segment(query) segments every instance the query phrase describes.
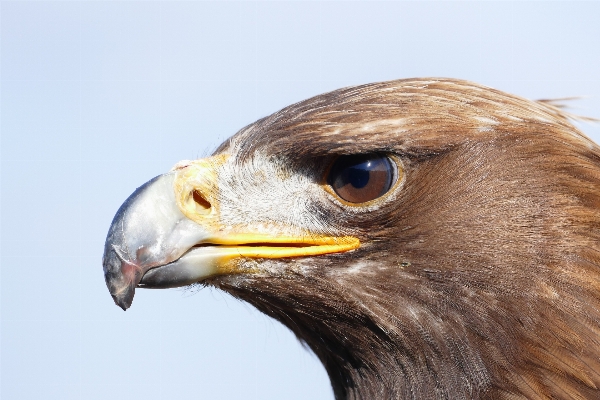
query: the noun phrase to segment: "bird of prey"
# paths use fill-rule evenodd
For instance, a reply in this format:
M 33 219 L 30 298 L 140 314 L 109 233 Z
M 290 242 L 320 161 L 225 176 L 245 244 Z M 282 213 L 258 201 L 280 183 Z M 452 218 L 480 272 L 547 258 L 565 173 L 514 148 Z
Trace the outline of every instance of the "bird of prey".
M 336 399 L 600 399 L 600 148 L 570 123 L 571 115 L 550 101 L 531 101 L 467 81 L 431 78 L 400 80 L 343 88 L 289 106 L 240 130 L 207 158 L 180 162 L 170 171 L 139 187 L 118 210 L 107 236 L 103 260 L 106 283 L 115 302 L 125 310 L 131 305 L 135 288 L 165 288 L 199 284 L 221 289 L 283 323 L 318 356 L 328 373 Z

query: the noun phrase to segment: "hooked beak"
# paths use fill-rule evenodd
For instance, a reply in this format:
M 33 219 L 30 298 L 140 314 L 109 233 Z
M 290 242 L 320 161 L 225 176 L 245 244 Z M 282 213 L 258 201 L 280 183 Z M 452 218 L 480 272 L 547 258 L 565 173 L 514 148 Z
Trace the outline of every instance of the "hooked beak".
M 148 270 L 176 261 L 190 248 L 208 238 L 209 234 L 206 229 L 186 217 L 177 206 L 173 187 L 175 173 L 171 172 L 155 178 L 138 188 L 120 207 L 111 224 L 105 243 L 103 264 L 106 283 L 115 303 L 125 310 L 130 306 L 133 299 L 135 288 Z M 210 266 L 207 264 L 206 273 L 210 272 Z
M 177 167 L 173 171 L 155 178 L 138 188 L 120 207 L 112 222 L 106 239 L 103 258 L 103 265 L 106 284 L 116 304 L 125 310 L 131 306 L 136 287 L 151 288 L 169 288 L 189 285 L 216 275 L 242 272 L 236 261 L 248 258 L 282 258 L 311 256 L 349 251 L 359 247 L 360 241 L 353 237 L 327 237 L 307 232 L 301 235 L 273 235 L 257 234 L 250 231 L 229 233 L 225 235 L 219 221 L 216 191 L 215 160 L 207 159 Z

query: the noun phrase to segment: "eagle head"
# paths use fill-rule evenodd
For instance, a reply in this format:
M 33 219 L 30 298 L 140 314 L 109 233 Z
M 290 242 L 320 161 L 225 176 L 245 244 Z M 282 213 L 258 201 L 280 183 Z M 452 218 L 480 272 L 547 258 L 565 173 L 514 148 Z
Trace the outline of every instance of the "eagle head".
M 447 79 L 409 79 L 344 88 L 297 103 L 243 128 L 206 159 L 179 162 L 173 169 L 138 188 L 119 209 L 108 232 L 103 261 L 106 283 L 115 302 L 124 309 L 130 307 L 135 288 L 166 288 L 197 284 L 213 286 L 247 302 L 286 325 L 318 356 L 327 370 L 337 399 L 592 398 L 600 395 L 600 150 L 570 123 L 568 114 L 550 103 L 530 101 L 469 82 Z

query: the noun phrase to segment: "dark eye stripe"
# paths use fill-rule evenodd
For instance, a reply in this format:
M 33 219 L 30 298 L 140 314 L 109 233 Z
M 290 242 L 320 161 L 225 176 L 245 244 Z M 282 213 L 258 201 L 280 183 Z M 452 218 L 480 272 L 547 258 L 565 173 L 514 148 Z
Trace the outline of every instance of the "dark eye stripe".
M 377 154 L 367 154 L 365 155 L 359 155 L 341 156 L 334 163 L 327 178 L 328 183 L 339 197 L 344 200 L 351 203 L 364 203 L 375 199 L 383 195 L 388 192 L 395 182 L 396 174 L 396 170 L 395 166 L 389 157 Z

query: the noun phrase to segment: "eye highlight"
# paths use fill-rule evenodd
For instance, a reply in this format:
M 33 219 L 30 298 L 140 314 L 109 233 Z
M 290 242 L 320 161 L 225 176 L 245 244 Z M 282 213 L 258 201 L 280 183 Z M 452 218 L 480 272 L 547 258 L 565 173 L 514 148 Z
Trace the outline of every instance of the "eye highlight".
M 389 191 L 397 179 L 397 166 L 386 156 L 378 154 L 364 154 L 356 155 L 340 156 L 334 163 L 331 168 L 327 177 L 327 182 L 333 190 L 341 199 L 350 203 L 364 203 L 377 199 Z

